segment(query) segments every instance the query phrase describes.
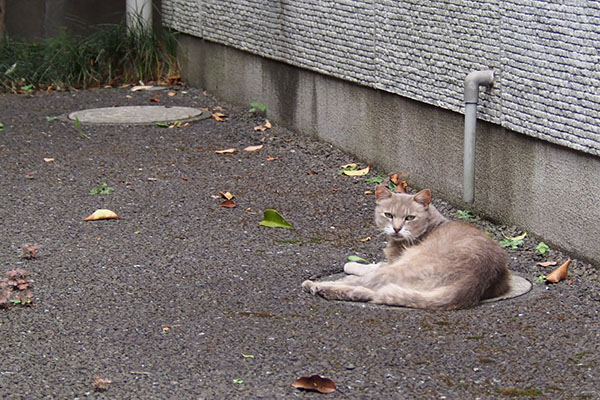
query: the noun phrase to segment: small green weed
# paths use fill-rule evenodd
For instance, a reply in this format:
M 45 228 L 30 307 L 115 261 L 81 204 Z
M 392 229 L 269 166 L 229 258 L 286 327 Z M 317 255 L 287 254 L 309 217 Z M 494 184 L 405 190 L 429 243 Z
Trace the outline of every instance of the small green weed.
M 59 117 L 57 116 L 47 116 L 45 117 L 48 122 L 51 122 L 59 119 Z
M 67 30 L 63 30 L 56 36 L 37 42 L 11 38 L 6 35 L 0 38 L 0 90 L 16 93 L 30 93 L 39 89 L 62 90 L 74 88 L 98 87 L 123 83 L 135 83 L 142 81 L 165 82 L 175 78 L 179 69 L 176 54 L 177 41 L 175 33 L 165 29 L 155 29 L 146 25 L 140 16 L 130 27 L 125 20 L 118 24 L 106 24 L 97 26 L 94 32 L 84 37 L 71 34 Z
M 383 183 L 384 180 L 386 176 L 385 174 L 381 174 L 375 177 L 365 178 L 364 182 L 370 185 L 375 185 Z
M 545 283 L 546 279 L 546 276 L 543 274 L 541 274 L 535 278 L 534 281 L 536 283 L 540 284 Z
M 545 256 L 549 253 L 550 249 L 549 247 L 546 243 L 542 242 L 541 242 L 537 245 L 536 250 L 536 252 L 543 256 Z
M 4 130 L 4 126 L 1 122 L 0 124 L 0 131 L 3 131 Z
M 457 218 L 461 220 L 465 220 L 466 221 L 471 220 L 474 218 L 474 214 L 469 210 L 458 210 L 457 213 Z
M 266 104 L 265 106 L 262 102 L 254 101 L 250 103 L 250 107 L 249 112 L 252 113 L 263 115 L 266 113 L 267 109 Z
M 509 237 L 505 235 L 502 233 L 505 239 L 500 242 L 500 245 L 505 248 L 516 249 L 521 245 L 524 243 L 524 238 L 526 237 L 527 233 L 522 233 L 524 234 L 514 237 Z
M 73 125 L 76 131 L 78 132 L 79 136 L 80 136 L 86 139 L 90 139 L 90 136 L 84 133 L 82 127 L 80 120 L 76 117 L 74 122 Z
M 105 183 L 100 184 L 97 188 L 95 188 L 90 190 L 89 193 L 95 195 L 103 195 L 110 194 L 114 192 L 114 188 L 109 186 Z

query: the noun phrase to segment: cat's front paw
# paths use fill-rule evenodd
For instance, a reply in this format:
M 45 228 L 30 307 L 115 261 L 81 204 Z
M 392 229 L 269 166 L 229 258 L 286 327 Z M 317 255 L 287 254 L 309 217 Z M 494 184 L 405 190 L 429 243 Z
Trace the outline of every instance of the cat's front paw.
M 302 288 L 306 291 L 314 295 L 316 295 L 317 291 L 317 283 L 310 280 L 307 280 L 302 283 Z

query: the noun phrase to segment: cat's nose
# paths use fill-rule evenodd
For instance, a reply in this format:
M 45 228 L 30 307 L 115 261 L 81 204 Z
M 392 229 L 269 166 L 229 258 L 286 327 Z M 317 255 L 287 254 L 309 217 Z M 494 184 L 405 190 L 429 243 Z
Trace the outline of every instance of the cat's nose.
M 399 233 L 401 229 L 401 227 L 394 227 L 394 229 L 395 233 Z

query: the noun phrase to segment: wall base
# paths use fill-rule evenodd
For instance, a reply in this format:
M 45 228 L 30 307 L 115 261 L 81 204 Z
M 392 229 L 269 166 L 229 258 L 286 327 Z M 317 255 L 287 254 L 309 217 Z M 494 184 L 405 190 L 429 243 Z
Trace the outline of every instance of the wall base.
M 184 77 L 189 84 L 207 89 L 225 100 L 239 104 L 259 101 L 267 106 L 269 118 L 291 129 L 318 137 L 386 171 L 409 172 L 411 183 L 418 187 L 429 187 L 436 197 L 443 198 L 460 208 L 467 208 L 494 220 L 517 226 L 530 233 L 539 236 L 552 246 L 561 248 L 581 258 L 600 265 L 600 158 L 518 134 L 495 125 L 479 121 L 477 128 L 475 204 L 469 206 L 462 201 L 463 137 L 463 115 L 388 93 L 364 87 L 186 35 L 180 35 L 180 59 Z

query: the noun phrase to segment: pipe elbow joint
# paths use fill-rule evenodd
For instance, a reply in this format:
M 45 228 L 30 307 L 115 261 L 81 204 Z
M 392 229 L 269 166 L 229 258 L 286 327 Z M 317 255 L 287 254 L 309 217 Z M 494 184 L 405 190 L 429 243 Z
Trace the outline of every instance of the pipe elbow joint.
M 468 74 L 465 79 L 464 86 L 464 95 L 465 103 L 472 103 L 477 104 L 479 95 L 479 86 L 491 86 L 494 80 L 494 74 L 493 70 L 483 70 L 481 71 L 474 71 Z

